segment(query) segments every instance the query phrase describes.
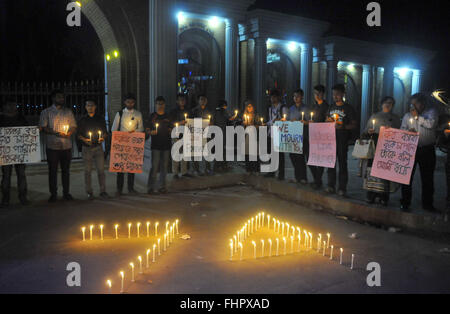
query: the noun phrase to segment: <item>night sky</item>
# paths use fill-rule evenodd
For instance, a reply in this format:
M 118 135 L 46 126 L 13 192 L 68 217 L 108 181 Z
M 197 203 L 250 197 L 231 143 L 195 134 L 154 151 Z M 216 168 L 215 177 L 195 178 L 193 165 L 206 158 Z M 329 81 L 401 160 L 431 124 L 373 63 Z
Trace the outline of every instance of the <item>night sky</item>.
M 67 14 L 65 7 L 68 1 L 54 0 L 0 0 L 0 20 L 1 62 L 0 81 L 14 81 L 90 79 L 103 78 L 103 51 L 97 36 L 87 20 L 83 17 L 81 29 L 68 27 L 65 22 Z M 335 25 L 330 29 L 329 34 L 346 36 L 358 39 L 387 43 L 396 43 L 416 47 L 434 50 L 438 53 L 430 67 L 436 74 L 431 85 L 435 87 L 449 88 L 450 84 L 450 50 L 448 37 L 450 32 L 447 0 L 412 1 L 408 0 L 378 0 L 382 8 L 382 28 L 371 28 L 366 25 L 366 5 L 371 1 L 351 0 L 294 0 L 290 1 L 256 0 L 255 7 L 273 10 L 328 21 Z

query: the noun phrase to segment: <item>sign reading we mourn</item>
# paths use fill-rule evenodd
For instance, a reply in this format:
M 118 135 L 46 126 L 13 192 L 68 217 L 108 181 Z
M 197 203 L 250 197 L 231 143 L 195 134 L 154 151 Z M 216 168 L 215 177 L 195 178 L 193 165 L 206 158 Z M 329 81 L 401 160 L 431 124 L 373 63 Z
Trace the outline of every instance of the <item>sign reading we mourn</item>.
M 335 123 L 309 123 L 309 152 L 308 165 L 315 166 L 330 168 L 334 168 L 336 161 L 336 136 Z
M 35 126 L 31 126 L 27 127 L 8 127 L 0 128 L 0 165 L 26 164 L 27 163 L 36 163 L 41 161 L 39 128 Z
M 419 138 L 418 133 L 410 132 L 398 129 L 381 127 L 373 164 L 371 172 L 371 176 L 377 177 L 383 179 L 408 185 L 410 181 L 415 159 L 415 155 Z
M 273 132 L 274 136 L 273 137 L 274 147 L 275 151 L 280 152 L 300 154 L 304 153 L 303 152 L 303 123 L 298 121 L 293 122 L 289 121 L 276 121 L 274 125 Z
M 143 171 L 145 137 L 145 133 L 139 132 L 130 133 L 128 132 L 114 131 L 112 135 L 111 151 L 110 156 L 110 172 L 133 173 L 142 173 Z

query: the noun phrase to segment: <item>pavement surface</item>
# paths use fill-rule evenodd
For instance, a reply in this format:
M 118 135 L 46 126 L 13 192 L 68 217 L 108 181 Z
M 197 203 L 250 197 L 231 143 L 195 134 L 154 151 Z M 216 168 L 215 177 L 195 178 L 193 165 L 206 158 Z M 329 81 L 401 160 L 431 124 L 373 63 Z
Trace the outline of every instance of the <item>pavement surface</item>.
M 450 267 L 449 241 L 438 238 L 423 237 L 401 233 L 393 233 L 312 210 L 241 185 L 224 188 L 169 193 L 165 195 L 149 196 L 145 194 L 125 195 L 120 198 L 90 201 L 84 200 L 82 166 L 75 163 L 71 179 L 73 197 L 79 200 L 71 202 L 59 201 L 54 204 L 47 204 L 48 190 L 45 170 L 29 169 L 29 190 L 33 205 L 28 207 L 17 206 L 0 212 L 0 293 L 109 293 L 104 281 L 110 279 L 113 283 L 112 293 L 120 292 L 119 270 L 125 271 L 124 291 L 128 293 L 225 293 L 450 293 L 449 271 Z M 239 261 L 239 252 L 230 260 L 229 241 L 242 224 L 260 211 L 313 233 L 314 237 L 319 233 L 331 233 L 331 243 L 335 248 L 333 261 L 329 259 L 330 251 L 325 256 L 302 246 L 300 252 L 290 253 L 289 238 L 286 257 L 281 236 L 266 228 L 254 233 L 244 242 L 243 261 Z M 161 231 L 165 222 L 180 218 L 180 235 L 187 234 L 192 238 L 186 241 L 177 237 L 167 251 L 162 253 L 144 274 L 139 274 L 137 255 L 143 255 L 145 265 L 145 251 L 156 242 L 156 236 L 127 239 L 126 223 L 142 223 L 159 221 Z M 365 281 L 370 272 L 365 269 L 369 262 L 378 262 L 381 268 L 381 287 L 369 287 Z M 81 265 L 81 287 L 68 287 L 65 281 L 70 272 L 65 269 L 71 261 Z M 94 241 L 82 241 L 81 226 L 105 224 L 103 242 L 99 238 L 98 226 L 94 230 Z M 280 256 L 269 258 L 268 239 L 280 238 Z M 107 173 L 108 192 L 114 191 L 115 175 Z M 130 261 L 135 263 L 136 281 L 131 283 Z M 120 239 L 115 241 L 113 226 L 120 223 Z M 261 239 L 265 239 L 265 258 L 260 257 Z M 339 264 L 338 248 L 344 248 L 343 265 Z M 258 258 L 254 260 L 252 240 L 256 241 Z M 350 254 L 355 254 L 354 270 L 350 270 Z M 144 187 L 136 186 L 139 191 L 144 191 Z

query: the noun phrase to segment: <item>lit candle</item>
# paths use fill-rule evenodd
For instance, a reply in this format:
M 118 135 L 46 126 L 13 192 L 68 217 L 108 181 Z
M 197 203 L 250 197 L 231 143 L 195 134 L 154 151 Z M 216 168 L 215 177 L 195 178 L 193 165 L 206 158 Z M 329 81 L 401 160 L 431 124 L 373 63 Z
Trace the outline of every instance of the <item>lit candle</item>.
M 146 223 L 147 229 L 147 239 L 149 236 L 149 232 L 150 222 L 148 222 Z
M 352 254 L 351 257 L 351 265 L 350 269 L 353 270 L 354 262 L 354 254 Z
M 239 115 L 238 114 L 238 110 L 235 110 L 235 116 Z
M 261 123 L 262 125 L 264 120 L 263 118 L 262 118 L 260 119 Z
M 89 136 L 91 142 L 92 140 L 92 132 L 89 132 Z
M 134 275 L 134 263 L 131 262 L 129 265 L 131 267 L 132 275 L 131 281 L 134 282 L 135 282 Z
M 155 256 L 156 248 L 156 244 L 153 244 L 153 248 L 152 246 L 153 251 L 153 255 L 152 262 L 154 263 L 156 261 Z
M 296 229 L 298 231 L 298 235 L 301 239 L 301 230 L 298 226 Z
M 276 256 L 278 256 L 279 252 L 279 240 L 280 239 L 276 238 Z
M 251 221 L 251 233 L 253 233 L 254 229 L 254 223 L 253 225 L 254 221 L 254 219 L 252 216 Z
M 282 229 L 280 230 L 282 230 L 281 235 L 284 236 L 284 226 L 285 226 L 284 222 L 282 223 L 281 224 Z
M 252 243 L 254 247 L 254 258 L 256 259 L 257 258 L 256 253 L 256 245 L 255 241 L 252 241 Z
M 374 129 L 375 129 L 375 125 L 376 121 L 375 119 L 372 120 L 373 128 Z
M 261 253 L 261 257 L 264 257 L 264 241 L 262 238 L 261 241 L 262 246 Z
M 295 228 L 293 225 L 291 228 L 292 231 L 292 235 L 295 236 Z
M 101 240 L 103 240 L 103 227 L 105 226 L 101 225 L 100 226 Z
M 286 236 L 289 236 L 290 227 L 289 223 L 286 223 L 286 229 L 287 233 L 286 231 Z
M 156 128 L 156 133 L 158 133 L 158 129 L 159 125 L 157 122 L 155 126 Z
M 334 114 L 334 119 L 336 123 L 338 119 L 338 115 L 336 114 Z
M 146 268 L 149 268 L 149 255 L 151 251 L 151 249 L 147 249 L 146 254 Z
M 120 271 L 121 281 L 121 288 L 120 293 L 123 293 L 124 291 L 124 272 L 122 271 Z
M 157 242 L 158 248 L 158 256 L 162 255 L 161 254 L 161 247 L 160 243 L 161 241 L 160 240 L 162 239 L 158 238 Z
M 304 121 L 304 112 L 302 112 L 302 121 Z
M 300 232 L 297 237 L 298 239 L 298 246 L 297 251 L 300 252 L 301 250 L 301 237 Z
M 258 228 L 261 228 L 262 224 L 261 217 L 263 217 L 261 213 L 259 213 L 258 216 Z
M 329 248 L 330 238 L 331 234 L 330 236 L 330 233 L 327 233 L 327 248 Z
M 238 241 L 236 235 L 234 235 L 234 251 L 237 252 Z
M 325 256 L 326 245 L 326 241 L 323 241 L 323 256 Z
M 102 132 L 100 131 L 98 131 L 99 141 L 102 137 Z
M 173 227 L 171 225 L 169 235 L 169 243 L 173 242 L 173 233 L 172 235 L 173 231 Z
M 312 233 L 310 231 L 309 234 L 309 241 L 310 239 L 309 244 L 309 248 L 312 249 L 313 237 Z
M 175 123 L 175 127 L 178 128 L 178 123 Z
M 343 248 L 340 248 L 340 264 L 342 264 L 343 250 Z
M 81 241 L 85 241 L 85 232 L 86 228 L 84 227 L 81 228 L 82 234 L 82 238 L 83 240 Z
M 233 253 L 233 241 L 234 240 L 230 239 L 230 244 L 229 242 L 230 250 L 230 261 L 232 261 Z
M 270 229 L 270 215 L 267 215 L 268 225 L 268 229 Z
M 166 251 L 166 242 L 167 234 L 164 234 L 163 239 L 163 251 Z
M 294 253 L 294 245 L 293 247 L 294 243 L 294 236 L 290 236 L 291 242 L 291 254 Z
M 310 116 L 310 120 L 313 121 L 314 112 L 312 111 L 311 110 Z
M 139 271 L 140 275 L 141 274 L 143 273 L 142 268 L 142 257 L 139 255 L 137 258 L 139 261 L 140 266 Z
M 240 259 L 242 262 L 243 256 L 243 245 L 240 241 L 239 243 L 240 251 Z
M 128 238 L 131 238 L 131 228 L 132 224 L 130 222 L 128 225 Z
M 273 256 L 272 255 L 272 241 L 269 237 L 268 241 L 269 243 L 269 257 Z
M 166 221 L 165 227 L 165 231 L 167 232 L 169 228 L 169 221 Z
M 187 120 L 187 113 L 184 114 L 185 120 Z
M 112 293 L 112 284 L 111 280 L 108 279 L 106 282 L 106 284 L 108 287 L 109 294 L 110 293 Z
M 286 121 L 287 116 L 285 113 L 283 116 L 284 121 L 285 119 Z
M 261 224 L 262 222 L 262 227 L 264 227 L 264 218 L 265 214 L 266 213 L 262 212 L 262 217 Z
M 306 230 L 304 230 L 305 237 L 305 241 L 304 244 L 305 248 L 307 248 L 308 238 L 308 234 Z
M 208 120 L 211 120 L 211 115 L 208 115 Z
M 331 261 L 333 258 L 333 251 L 334 247 L 335 246 L 331 245 L 330 258 Z
M 272 219 L 274 227 L 274 232 L 276 232 L 276 219 L 274 218 Z
M 281 224 L 279 220 L 277 220 L 277 233 L 281 232 L 280 231 L 280 228 Z
M 159 222 L 156 222 L 155 225 L 155 236 L 159 235 L 158 234 L 158 228 Z
M 286 255 L 286 237 L 283 237 L 284 247 L 284 255 Z
M 175 222 L 176 226 L 176 233 L 179 234 L 179 226 L 178 228 L 179 224 L 179 220 L 177 218 Z
M 320 252 L 321 239 L 321 235 L 320 232 L 318 237 L 317 241 L 318 239 L 317 244 L 317 252 Z
M 119 225 L 117 223 L 115 226 L 115 231 L 116 239 L 118 239 L 118 229 Z
M 90 225 L 90 240 L 93 240 L 93 231 L 94 225 Z
M 64 125 L 63 127 L 65 135 L 66 134 L 67 135 L 68 134 L 69 126 L 68 125 Z

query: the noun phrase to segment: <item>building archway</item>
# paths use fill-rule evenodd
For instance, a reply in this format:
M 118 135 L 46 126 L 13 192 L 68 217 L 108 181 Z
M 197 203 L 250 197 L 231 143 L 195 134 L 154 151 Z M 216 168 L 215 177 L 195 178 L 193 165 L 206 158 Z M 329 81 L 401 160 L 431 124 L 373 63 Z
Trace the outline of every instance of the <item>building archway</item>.
M 208 108 L 214 109 L 220 99 L 224 99 L 224 60 L 219 46 L 215 38 L 206 31 L 199 28 L 190 28 L 180 33 L 178 37 L 178 61 L 177 73 L 178 91 L 187 94 L 188 98 L 188 104 L 191 108 L 197 105 L 196 97 L 200 94 L 205 94 L 208 98 Z
M 346 91 L 345 98 L 345 102 L 350 104 L 354 109 L 356 114 L 357 126 L 356 130 L 360 130 L 360 125 L 365 123 L 365 121 L 361 121 L 361 94 L 352 76 L 348 73 L 346 71 L 340 70 L 338 73 L 337 83 L 344 84 Z
M 397 114 L 400 117 L 402 117 L 404 113 L 408 111 L 406 101 L 407 101 L 406 96 L 406 90 L 403 81 L 399 78 L 397 74 L 395 74 L 394 77 L 393 95 L 396 101 L 396 104 L 393 109 L 393 113 Z
M 291 59 L 284 53 L 277 49 L 273 49 L 268 51 L 267 53 L 271 62 L 267 63 L 267 69 L 266 90 L 269 90 L 275 88 L 280 90 L 282 94 L 283 99 L 287 105 L 291 104 L 294 91 L 300 87 L 300 79 L 299 72 Z

